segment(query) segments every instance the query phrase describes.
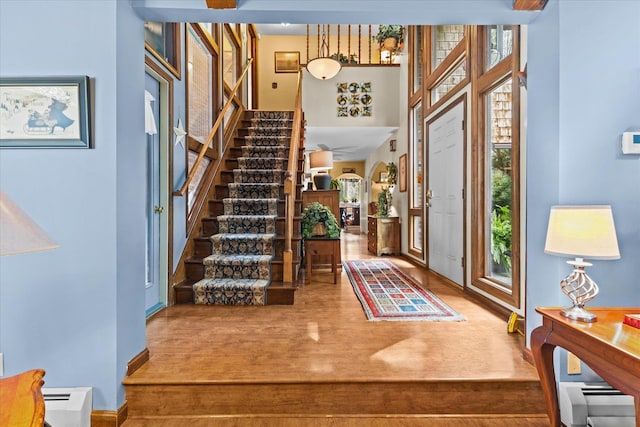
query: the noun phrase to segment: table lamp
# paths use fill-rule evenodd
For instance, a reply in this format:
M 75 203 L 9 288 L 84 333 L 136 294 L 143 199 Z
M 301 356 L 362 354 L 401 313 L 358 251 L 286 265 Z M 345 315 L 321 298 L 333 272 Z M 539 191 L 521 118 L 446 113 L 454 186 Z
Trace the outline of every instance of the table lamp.
M 567 257 L 576 257 L 566 262 L 573 266 L 573 272 L 560 282 L 562 292 L 571 299 L 573 305 L 569 308 L 563 308 L 560 313 L 569 319 L 592 322 L 597 319 L 596 315 L 583 308 L 585 304 L 595 298 L 599 291 L 597 284 L 585 273 L 585 267 L 593 265 L 584 258 L 606 260 L 619 259 L 620 255 L 617 240 L 611 206 L 551 206 L 544 253 Z
M 318 172 L 312 177 L 317 190 L 329 190 L 330 188 L 331 177 L 328 173 L 328 169 L 333 168 L 333 156 L 332 151 L 320 150 L 309 153 L 309 167 L 310 169 Z
M 9 255 L 41 251 L 58 248 L 58 246 L 35 222 L 12 201 L 4 192 L 0 190 L 0 255 Z

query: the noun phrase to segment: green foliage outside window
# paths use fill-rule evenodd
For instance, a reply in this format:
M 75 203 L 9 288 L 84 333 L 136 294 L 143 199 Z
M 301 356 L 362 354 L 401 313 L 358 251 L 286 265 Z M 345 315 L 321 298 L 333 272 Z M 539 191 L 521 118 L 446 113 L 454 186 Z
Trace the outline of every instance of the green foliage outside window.
M 511 188 L 512 182 L 510 174 L 511 164 L 511 150 L 507 149 L 494 149 L 492 159 L 492 193 L 491 250 L 494 263 L 500 265 L 505 273 L 510 273 L 512 268 L 511 258 L 512 246 L 511 206 L 512 198 Z

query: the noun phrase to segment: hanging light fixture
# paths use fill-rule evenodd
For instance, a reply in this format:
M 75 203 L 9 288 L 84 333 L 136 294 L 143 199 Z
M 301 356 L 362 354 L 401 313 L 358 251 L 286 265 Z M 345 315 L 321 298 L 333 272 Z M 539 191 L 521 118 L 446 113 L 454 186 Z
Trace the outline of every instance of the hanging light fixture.
M 322 44 L 319 53 L 320 56 L 308 62 L 306 66 L 308 72 L 314 77 L 320 80 L 325 80 L 330 79 L 337 75 L 341 68 L 340 62 L 329 57 L 329 48 L 326 40 L 325 25 L 322 26 Z M 326 49 L 326 56 L 325 56 L 325 47 Z

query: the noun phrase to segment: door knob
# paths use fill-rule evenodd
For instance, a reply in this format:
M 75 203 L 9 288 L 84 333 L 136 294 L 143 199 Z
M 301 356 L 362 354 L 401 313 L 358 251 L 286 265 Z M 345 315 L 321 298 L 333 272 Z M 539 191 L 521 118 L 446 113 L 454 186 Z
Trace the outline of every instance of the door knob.
M 154 213 L 162 213 L 164 209 L 163 207 L 159 206 L 154 206 Z

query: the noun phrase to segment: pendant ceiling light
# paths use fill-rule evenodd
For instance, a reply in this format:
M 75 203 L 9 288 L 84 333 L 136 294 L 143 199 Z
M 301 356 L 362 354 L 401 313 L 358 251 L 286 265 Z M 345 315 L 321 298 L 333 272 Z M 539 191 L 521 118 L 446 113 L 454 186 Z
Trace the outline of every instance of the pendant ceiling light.
M 314 77 L 321 80 L 327 80 L 336 76 L 341 69 L 341 64 L 336 60 L 329 57 L 328 46 L 326 39 L 325 27 L 323 24 L 322 31 L 322 43 L 318 58 L 316 58 L 308 62 L 306 66 L 308 72 Z M 326 56 L 325 56 L 325 47 L 326 49 Z

